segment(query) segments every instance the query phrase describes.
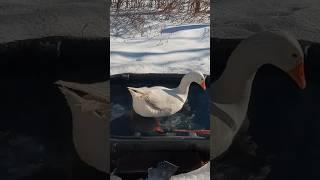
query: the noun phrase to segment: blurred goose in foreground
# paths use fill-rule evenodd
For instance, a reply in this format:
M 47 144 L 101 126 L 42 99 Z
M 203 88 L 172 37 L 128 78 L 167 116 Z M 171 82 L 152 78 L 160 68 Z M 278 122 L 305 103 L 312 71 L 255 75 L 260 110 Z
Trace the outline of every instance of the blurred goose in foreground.
M 218 157 L 228 149 L 237 133 L 245 120 L 251 92 L 251 87 L 257 70 L 264 64 L 271 64 L 279 68 L 288 74 L 302 90 L 306 87 L 304 71 L 304 55 L 301 47 L 297 40 L 291 35 L 285 32 L 278 31 L 272 32 L 263 32 L 256 34 L 241 42 L 232 53 L 228 60 L 227 65 L 221 77 L 210 87 L 211 99 L 211 113 L 210 117 L 211 123 L 211 159 Z M 185 174 L 174 176 L 170 179 L 178 180 L 205 179 L 210 179 L 210 168 L 206 168 L 203 172 L 199 174 L 199 169 Z M 209 167 L 209 162 L 204 167 L 200 168 Z M 201 176 L 206 173 L 205 177 Z
M 280 31 L 275 31 L 271 32 L 263 32 L 256 34 L 241 42 L 232 53 L 229 58 L 225 69 L 221 77 L 212 85 L 210 90 L 211 94 L 211 117 L 210 115 L 212 132 L 211 143 L 211 159 L 216 158 L 228 149 L 237 133 L 245 120 L 251 93 L 251 87 L 257 70 L 264 64 L 271 64 L 282 70 L 288 74 L 298 86 L 299 88 L 304 89 L 306 85 L 304 70 L 304 53 L 299 43 L 291 34 Z
M 190 85 L 193 82 L 195 82 L 201 86 L 205 91 L 206 87 L 204 75 L 200 72 L 196 71 L 192 71 L 184 76 L 181 81 L 178 87 L 171 89 L 164 87 L 160 86 L 148 87 L 139 87 L 141 88 L 127 87 L 132 97 L 132 103 L 134 111 L 138 114 L 144 117 L 163 117 L 172 115 L 181 110 L 187 99 Z M 158 123 L 154 130 L 158 132 L 163 132 Z
M 100 82 L 100 83 L 87 84 L 73 83 L 74 82 L 57 81 L 56 83 L 65 96 L 72 112 L 73 126 L 73 140 L 75 148 L 81 159 L 88 164 L 101 171 L 108 173 L 109 171 L 109 147 L 108 143 L 109 129 L 109 123 L 107 117 L 109 116 L 110 110 L 109 81 Z

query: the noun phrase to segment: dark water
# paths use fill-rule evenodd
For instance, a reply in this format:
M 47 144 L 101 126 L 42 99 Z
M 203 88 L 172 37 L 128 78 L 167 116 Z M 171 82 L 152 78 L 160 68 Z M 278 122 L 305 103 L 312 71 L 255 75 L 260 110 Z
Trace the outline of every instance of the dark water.
M 132 98 L 127 88 L 128 86 L 132 87 L 155 86 L 164 86 L 170 88 L 177 87 L 183 75 L 172 74 L 168 75 L 152 74 L 139 75 L 135 74 L 122 74 L 111 77 L 111 94 L 112 110 L 111 133 L 112 135 L 127 136 L 132 136 L 134 132 L 139 132 L 148 135 L 157 135 L 152 133 L 152 129 L 155 125 L 156 121 L 154 118 L 144 118 L 135 113 L 132 108 Z M 169 117 L 160 118 L 161 127 L 168 131 L 176 129 L 209 129 L 210 123 L 209 125 L 208 92 L 207 90 L 204 91 L 199 85 L 192 83 L 189 90 L 188 100 L 181 111 Z M 207 82 L 209 82 L 209 77 L 207 77 Z

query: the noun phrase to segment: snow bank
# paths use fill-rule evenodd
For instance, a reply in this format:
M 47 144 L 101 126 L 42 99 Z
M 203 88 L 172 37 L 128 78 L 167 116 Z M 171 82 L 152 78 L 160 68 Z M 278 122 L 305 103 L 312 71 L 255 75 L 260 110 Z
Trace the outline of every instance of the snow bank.
M 50 36 L 72 36 L 88 38 L 95 38 L 108 37 L 107 24 L 107 13 L 106 11 L 107 5 L 106 1 L 98 0 L 48 0 L 44 1 L 32 0 L 0 0 L 0 43 L 9 42 L 9 41 L 43 37 Z
M 110 54 L 110 69 L 111 75 L 123 73 L 185 73 L 191 70 L 198 70 L 209 75 L 210 71 L 210 24 L 182 24 L 180 25 L 168 26 L 164 25 L 158 26 L 163 28 L 151 29 L 150 32 L 146 32 L 146 36 L 137 35 L 137 37 L 124 37 L 110 36 L 110 42 L 111 51 Z
M 284 1 L 272 0 L 267 1 L 259 0 L 248 0 L 244 1 L 232 0 L 223 0 L 221 1 L 211 2 L 214 10 L 212 13 L 213 17 L 213 27 L 211 33 L 213 37 L 226 38 L 243 38 L 260 31 L 272 29 L 280 29 L 288 31 L 292 33 L 296 36 L 301 39 L 316 41 L 320 42 L 320 2 L 317 0 L 307 0 L 303 1 L 299 0 L 288 0 Z

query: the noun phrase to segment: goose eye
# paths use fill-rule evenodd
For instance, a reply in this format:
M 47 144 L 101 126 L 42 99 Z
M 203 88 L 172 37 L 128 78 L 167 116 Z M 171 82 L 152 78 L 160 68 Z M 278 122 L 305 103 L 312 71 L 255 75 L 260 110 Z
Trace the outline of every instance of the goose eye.
M 292 53 L 292 57 L 297 58 L 298 56 L 298 55 L 294 53 L 293 55 Z

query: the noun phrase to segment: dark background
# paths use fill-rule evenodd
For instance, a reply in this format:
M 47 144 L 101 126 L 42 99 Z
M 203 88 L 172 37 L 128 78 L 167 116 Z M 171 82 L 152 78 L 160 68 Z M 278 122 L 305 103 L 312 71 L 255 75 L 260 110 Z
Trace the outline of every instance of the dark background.
M 0 80 L 1 84 L 0 93 L 0 175 L 0 179 L 4 180 L 25 179 L 67 179 L 90 178 L 106 179 L 107 175 L 99 172 L 82 162 L 76 153 L 72 141 L 72 125 L 71 112 L 63 95 L 53 83 L 58 80 L 87 83 L 92 82 L 100 82 L 108 79 L 109 70 L 108 55 L 108 39 L 85 39 L 68 37 L 49 37 L 45 38 L 16 41 L 10 43 L 0 44 Z

